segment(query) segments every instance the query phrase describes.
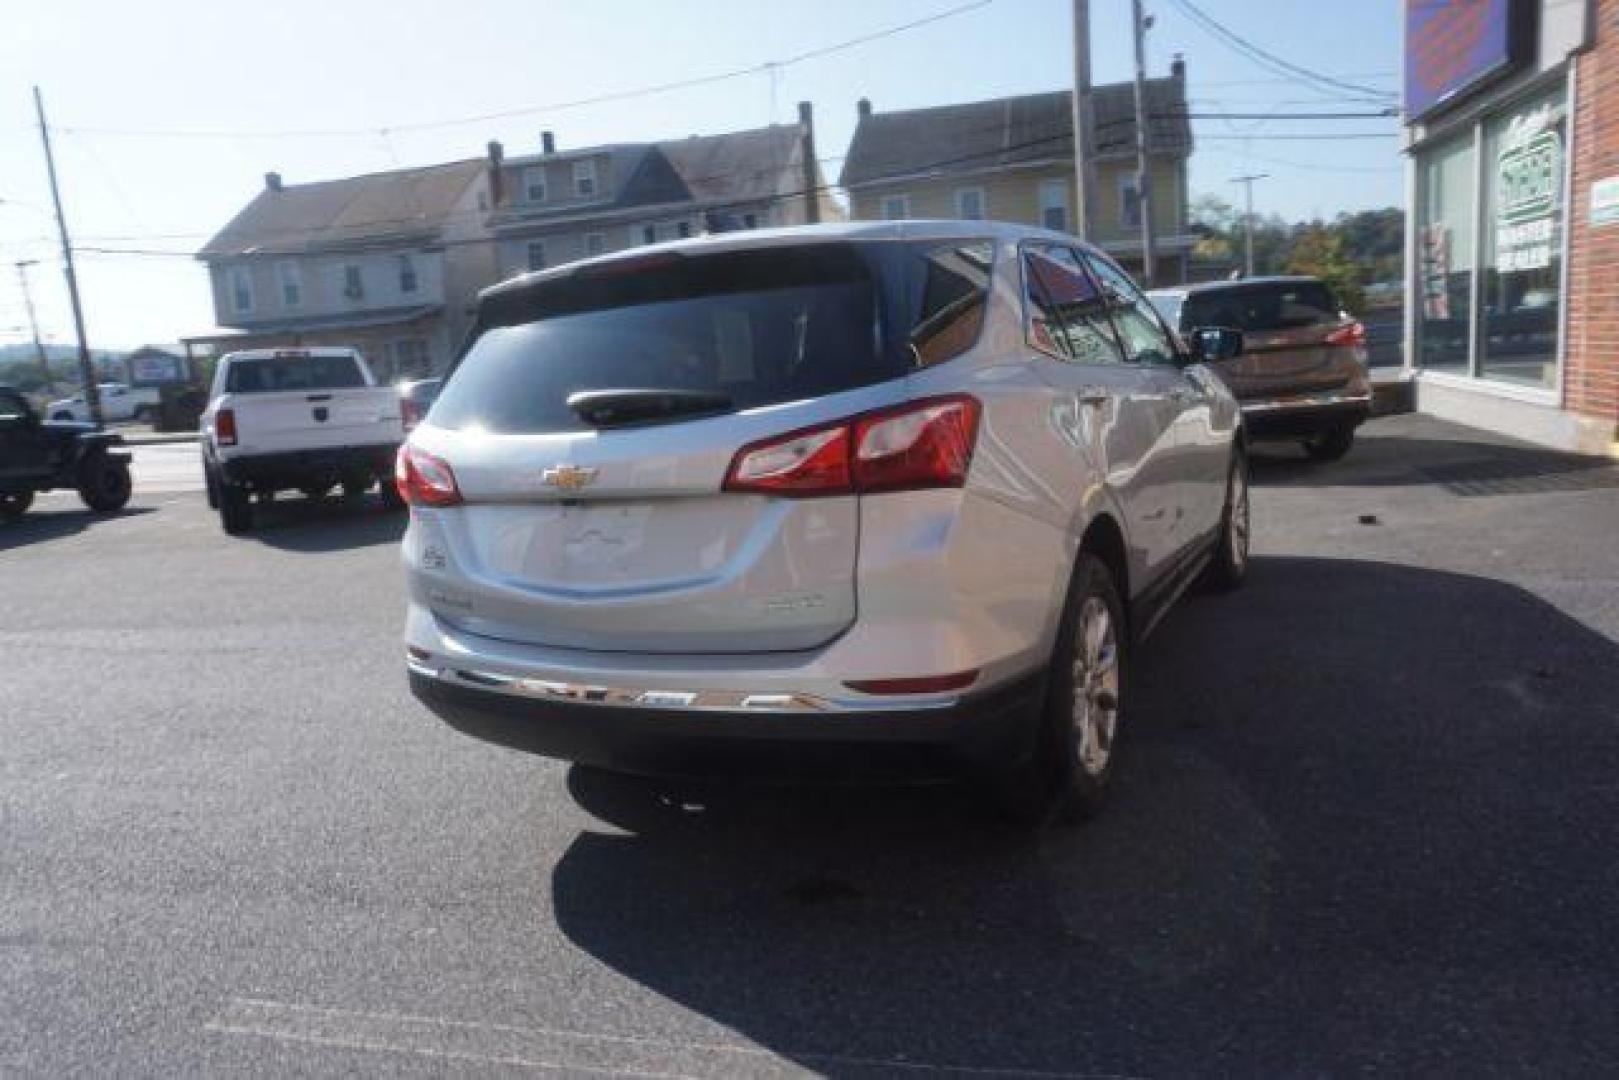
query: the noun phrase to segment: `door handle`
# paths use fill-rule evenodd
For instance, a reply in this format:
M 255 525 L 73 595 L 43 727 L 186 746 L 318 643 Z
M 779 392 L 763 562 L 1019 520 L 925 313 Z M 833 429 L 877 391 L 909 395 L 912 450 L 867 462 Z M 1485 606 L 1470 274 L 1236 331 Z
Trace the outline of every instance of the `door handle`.
M 1092 386 L 1079 388 L 1078 395 L 1078 400 L 1081 404 L 1097 406 L 1105 405 L 1108 401 L 1110 396 L 1105 388 Z

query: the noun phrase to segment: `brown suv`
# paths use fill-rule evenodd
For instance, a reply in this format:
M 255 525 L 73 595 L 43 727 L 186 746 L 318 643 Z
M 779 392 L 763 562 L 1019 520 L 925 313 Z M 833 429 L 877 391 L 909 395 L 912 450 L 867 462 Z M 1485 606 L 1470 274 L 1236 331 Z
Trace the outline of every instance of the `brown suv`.
M 1241 355 L 1210 366 L 1222 376 L 1240 402 L 1247 430 L 1252 438 L 1299 440 L 1312 460 L 1325 461 L 1340 459 L 1352 446 L 1356 428 L 1369 416 L 1372 396 L 1367 371 L 1366 333 L 1363 325 L 1341 309 L 1330 288 L 1317 278 L 1279 275 L 1154 289 L 1149 296 L 1164 318 L 1184 335 L 1201 328 L 1220 327 L 1241 330 L 1246 338 Z

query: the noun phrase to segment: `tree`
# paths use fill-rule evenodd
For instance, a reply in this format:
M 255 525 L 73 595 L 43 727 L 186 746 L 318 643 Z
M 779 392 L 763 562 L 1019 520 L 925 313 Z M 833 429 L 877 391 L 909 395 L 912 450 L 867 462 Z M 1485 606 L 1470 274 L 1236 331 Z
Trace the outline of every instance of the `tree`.
M 1349 311 L 1358 313 L 1364 310 L 1365 298 L 1363 287 L 1362 267 L 1348 255 L 1342 234 L 1337 228 L 1317 221 L 1296 228 L 1286 264 L 1286 272 L 1313 276 L 1325 281 L 1334 291 L 1341 305 Z

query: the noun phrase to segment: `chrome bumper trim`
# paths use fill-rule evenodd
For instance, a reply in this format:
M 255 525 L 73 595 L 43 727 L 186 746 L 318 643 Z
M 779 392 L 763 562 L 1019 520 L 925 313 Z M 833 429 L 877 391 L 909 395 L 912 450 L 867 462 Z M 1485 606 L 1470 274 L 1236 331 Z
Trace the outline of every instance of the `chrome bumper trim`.
M 893 712 L 946 708 L 958 704 L 958 696 L 897 699 L 867 698 L 838 701 L 801 693 L 758 692 L 737 690 L 634 689 L 510 675 L 407 657 L 407 667 L 413 674 L 471 688 L 528 699 L 623 708 L 636 708 L 689 712 L 712 712 L 774 714 L 819 714 Z
M 1327 394 L 1271 399 L 1262 401 L 1244 402 L 1239 405 L 1244 414 L 1300 409 L 1356 405 L 1365 405 L 1369 407 L 1372 403 L 1372 397 L 1370 393 L 1362 395 Z

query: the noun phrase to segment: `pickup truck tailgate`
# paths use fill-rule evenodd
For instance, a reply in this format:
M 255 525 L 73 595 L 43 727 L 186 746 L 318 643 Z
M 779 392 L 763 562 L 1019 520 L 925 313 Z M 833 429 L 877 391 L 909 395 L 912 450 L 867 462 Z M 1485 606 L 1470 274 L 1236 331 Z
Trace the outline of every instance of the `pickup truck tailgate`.
M 388 387 L 339 389 L 231 395 L 220 402 L 220 408 L 231 408 L 235 414 L 237 436 L 236 455 L 380 444 L 397 444 L 403 440 L 399 395 Z

